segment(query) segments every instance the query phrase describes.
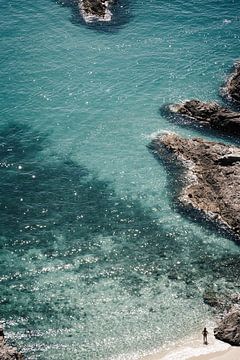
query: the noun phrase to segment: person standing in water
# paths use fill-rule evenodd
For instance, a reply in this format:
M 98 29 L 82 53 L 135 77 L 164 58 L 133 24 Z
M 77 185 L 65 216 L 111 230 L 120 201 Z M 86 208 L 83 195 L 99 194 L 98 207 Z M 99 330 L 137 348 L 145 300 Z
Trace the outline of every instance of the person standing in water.
M 207 339 L 208 332 L 205 326 L 203 331 L 202 332 L 203 338 L 203 342 L 206 346 L 208 344 Z

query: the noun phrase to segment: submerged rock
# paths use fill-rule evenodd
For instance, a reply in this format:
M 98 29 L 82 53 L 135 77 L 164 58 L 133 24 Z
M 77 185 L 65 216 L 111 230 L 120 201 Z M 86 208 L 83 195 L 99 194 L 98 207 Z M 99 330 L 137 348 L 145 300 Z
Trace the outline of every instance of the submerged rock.
M 231 100 L 237 102 L 239 105 L 240 103 L 240 61 L 239 61 L 235 63 L 235 65 L 233 73 L 231 74 L 222 90 L 224 96 L 225 96 Z
M 210 288 L 205 290 L 203 294 L 203 299 L 204 303 L 214 308 L 218 309 L 223 307 L 223 299 L 217 292 Z
M 221 340 L 230 344 L 234 346 L 240 346 L 240 310 L 239 308 L 235 308 L 233 307 L 223 318 L 220 322 L 218 326 L 214 330 L 214 334 L 217 339 Z
M 203 293 L 203 299 L 204 303 L 210 306 L 216 313 L 221 314 L 225 313 L 226 311 L 229 312 L 233 306 L 240 306 L 240 293 L 231 292 L 229 289 L 224 291 L 217 291 L 212 288 L 214 287 L 208 286 Z
M 111 21 L 112 17 L 112 15 L 111 8 L 115 1 L 113 0 L 78 0 L 78 4 L 80 11 L 81 14 L 86 22 L 101 21 Z
M 18 351 L 17 348 L 10 346 L 5 343 L 3 330 L 4 329 L 0 328 L 0 360 L 24 360 L 24 358 L 23 354 Z
M 205 103 L 198 100 L 190 100 L 179 104 L 175 104 L 169 105 L 169 109 L 170 113 L 179 114 L 183 116 L 187 117 L 201 125 L 218 130 L 224 133 L 227 133 L 240 136 L 240 113 L 232 111 L 226 108 L 222 107 L 218 104 L 214 102 Z
M 185 139 L 175 134 L 171 133 L 157 136 L 151 143 L 151 147 L 158 156 L 164 159 L 171 164 L 172 159 L 169 155 L 170 151 L 173 155 L 173 159 L 180 161 L 184 169 L 184 182 L 178 196 L 178 198 L 183 205 L 188 208 L 194 208 L 202 212 L 211 219 L 222 225 L 235 234 L 237 239 L 240 238 L 240 161 L 231 162 L 229 166 L 226 162 L 223 164 L 221 159 L 227 156 L 231 157 L 231 154 L 239 154 L 240 149 L 235 146 L 231 146 L 220 143 L 207 141 L 199 138 L 189 139 Z

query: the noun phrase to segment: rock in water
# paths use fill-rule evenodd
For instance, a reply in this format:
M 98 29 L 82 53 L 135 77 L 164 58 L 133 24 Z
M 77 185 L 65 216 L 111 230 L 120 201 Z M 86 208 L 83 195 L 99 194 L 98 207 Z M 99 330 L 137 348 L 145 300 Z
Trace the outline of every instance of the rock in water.
M 214 329 L 214 334 L 217 339 L 221 340 L 230 344 L 234 346 L 240 346 L 240 310 L 238 309 L 233 308 L 225 316 L 220 323 L 219 326 Z
M 198 100 L 190 100 L 179 104 L 175 104 L 169 105 L 169 110 L 171 114 L 178 114 L 182 116 L 186 117 L 192 120 L 201 125 L 221 131 L 223 133 L 228 133 L 234 135 L 240 136 L 240 113 L 232 111 L 226 108 L 222 107 L 218 104 L 214 102 L 205 103 Z
M 212 307 L 218 309 L 223 307 L 223 301 L 222 299 L 217 292 L 212 289 L 205 289 L 204 293 L 203 294 L 203 300 L 205 304 L 207 304 Z
M 240 239 L 240 158 L 230 155 L 233 154 L 240 154 L 240 148 L 219 143 L 206 141 L 200 138 L 186 139 L 182 138 L 176 134 L 166 134 L 160 135 L 153 139 L 150 146 L 158 156 L 165 159 L 165 161 L 171 163 L 170 151 L 174 155 L 174 159 L 180 161 L 184 169 L 184 177 L 185 181 L 178 197 L 181 203 L 186 207 L 192 207 L 199 210 L 213 220 L 222 225 L 236 235 L 236 239 Z M 229 163 L 221 159 L 228 156 L 231 160 Z
M 222 90 L 224 96 L 225 96 L 231 100 L 237 102 L 239 105 L 240 103 L 240 61 L 237 61 L 235 64 L 234 70 L 232 74 L 228 79 L 225 85 Z
M 80 11 L 81 14 L 86 22 L 101 21 L 111 21 L 112 17 L 112 15 L 111 8 L 114 2 L 114 0 L 78 0 L 78 4 Z
M 0 360 L 24 360 L 24 357 L 22 353 L 18 352 L 17 348 L 13 347 L 10 346 L 6 344 L 4 338 L 3 330 L 1 327 L 0 332 Z

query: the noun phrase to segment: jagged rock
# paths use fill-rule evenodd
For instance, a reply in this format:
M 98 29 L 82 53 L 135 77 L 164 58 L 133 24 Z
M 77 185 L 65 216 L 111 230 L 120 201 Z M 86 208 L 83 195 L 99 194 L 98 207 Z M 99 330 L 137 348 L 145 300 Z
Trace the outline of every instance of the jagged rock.
M 78 4 L 80 12 L 86 22 L 101 21 L 109 21 L 112 19 L 112 15 L 111 8 L 114 3 L 114 0 L 78 0 Z
M 7 346 L 5 345 L 4 347 L 0 347 L 0 360 L 24 360 L 24 356 L 20 353 L 18 352 L 16 348 Z
M 218 326 L 214 330 L 214 334 L 216 338 L 223 341 L 235 346 L 240 346 L 240 309 L 238 308 L 232 308 L 223 318 L 220 322 Z
M 240 104 L 240 61 L 237 61 L 235 64 L 234 70 L 232 74 L 228 79 L 225 85 L 222 90 L 224 96 L 225 96 L 231 100 L 236 102 Z
M 185 180 L 184 184 L 181 183 L 182 188 L 178 196 L 179 201 L 187 208 L 194 208 L 203 212 L 206 216 L 227 228 L 236 235 L 236 239 L 240 239 L 240 162 L 231 162 L 231 166 L 221 164 L 221 159 L 230 154 L 239 153 L 240 148 L 215 142 L 206 141 L 199 138 L 185 139 L 175 134 L 170 133 L 161 135 L 153 139 L 150 146 L 158 156 L 164 159 L 167 163 L 172 164 L 172 157 L 168 156 L 170 151 L 173 155 L 173 161 L 178 160 L 186 171 L 183 171 Z
M 17 348 L 9 346 L 2 342 L 1 344 L 0 342 L 0 360 L 24 360 L 24 356 L 17 350 Z
M 190 100 L 179 104 L 173 104 L 169 105 L 169 109 L 170 113 L 179 114 L 192 120 L 203 126 L 215 129 L 224 133 L 227 133 L 239 136 L 240 134 L 240 113 L 232 111 L 228 109 L 221 106 L 215 102 L 211 102 L 207 103 L 196 100 Z
M 3 331 L 4 330 L 0 329 L 0 360 L 24 360 L 24 357 L 22 353 L 17 350 L 17 348 L 10 346 L 5 343 Z

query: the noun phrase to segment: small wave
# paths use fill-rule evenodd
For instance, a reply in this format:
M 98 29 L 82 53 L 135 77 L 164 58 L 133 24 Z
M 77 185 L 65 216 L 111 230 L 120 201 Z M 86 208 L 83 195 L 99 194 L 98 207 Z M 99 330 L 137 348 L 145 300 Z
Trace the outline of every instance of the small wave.
M 223 22 L 223 24 L 230 24 L 232 21 L 228 19 L 224 19 Z
M 153 132 L 149 134 L 146 134 L 145 137 L 147 140 L 152 140 L 161 135 L 168 134 L 173 134 L 175 133 L 168 130 L 159 129 L 159 130 Z

